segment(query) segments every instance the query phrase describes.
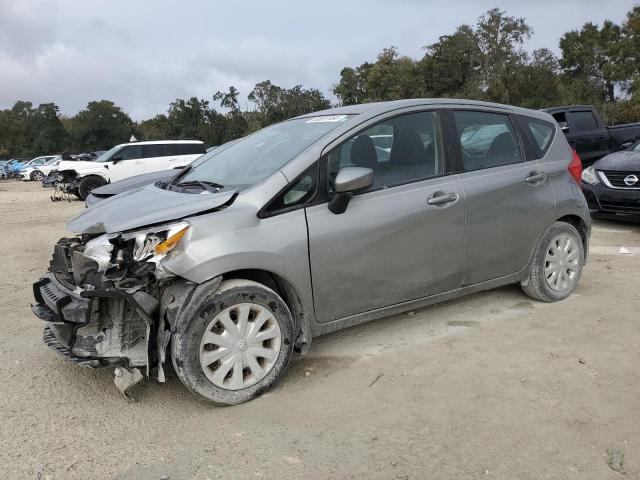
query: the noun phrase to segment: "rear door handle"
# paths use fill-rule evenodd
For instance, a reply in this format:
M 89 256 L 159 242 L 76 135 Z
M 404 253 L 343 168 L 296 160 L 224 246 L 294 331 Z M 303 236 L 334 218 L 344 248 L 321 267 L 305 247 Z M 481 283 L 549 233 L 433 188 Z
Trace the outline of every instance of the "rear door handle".
M 450 193 L 446 194 L 442 192 L 436 192 L 436 194 L 428 199 L 427 202 L 430 205 L 441 205 L 453 202 L 458 199 L 458 195 L 455 193 Z
M 541 182 L 545 180 L 546 178 L 546 174 L 542 172 L 532 172 L 525 178 L 526 182 L 533 184 Z
M 144 163 L 140 160 L 138 160 L 133 163 L 137 164 L 141 164 Z

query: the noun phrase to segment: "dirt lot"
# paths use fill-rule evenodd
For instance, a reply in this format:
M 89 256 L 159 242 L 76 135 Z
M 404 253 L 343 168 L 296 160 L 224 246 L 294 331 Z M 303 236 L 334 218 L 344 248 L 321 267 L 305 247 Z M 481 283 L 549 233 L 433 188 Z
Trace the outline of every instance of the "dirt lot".
M 596 221 L 592 238 L 592 254 L 577 292 L 567 301 L 553 305 L 532 302 L 513 286 L 354 328 L 316 340 L 310 355 L 298 358 L 280 385 L 257 400 L 240 406 L 223 408 L 208 405 L 186 392 L 173 374 L 166 386 L 149 381 L 134 388 L 138 403 L 128 404 L 112 384 L 112 370 L 85 370 L 58 357 L 41 343 L 42 324 L 30 313 L 31 283 L 46 269 L 54 241 L 64 234 L 64 221 L 84 207 L 79 201 L 53 204 L 39 184 L 0 183 L 1 320 L 0 351 L 0 461 L 3 479 L 119 478 L 126 479 L 266 479 L 307 478 L 330 479 L 616 479 L 621 456 L 626 478 L 640 478 L 640 225 Z M 618 254 L 621 245 L 632 253 Z

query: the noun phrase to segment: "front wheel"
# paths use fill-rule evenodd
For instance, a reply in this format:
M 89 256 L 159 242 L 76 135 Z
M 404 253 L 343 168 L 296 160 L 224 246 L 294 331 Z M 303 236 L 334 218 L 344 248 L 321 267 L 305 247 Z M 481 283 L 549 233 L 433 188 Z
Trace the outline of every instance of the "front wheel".
M 36 181 L 40 181 L 44 178 L 44 174 L 40 171 L 36 170 L 32 172 L 30 176 L 31 180 Z
M 182 382 L 190 391 L 216 403 L 232 405 L 242 403 L 257 397 L 277 382 L 284 373 L 292 356 L 294 340 L 294 323 L 290 310 L 278 294 L 260 283 L 246 280 L 229 280 L 221 282 L 219 289 L 207 297 L 194 308 L 183 308 L 182 312 L 192 312 L 190 318 L 179 318 L 179 325 L 185 325 L 174 334 L 172 342 L 172 357 L 175 370 Z
M 523 291 L 529 296 L 535 299 L 546 302 L 553 302 L 565 299 L 573 292 L 579 281 L 584 263 L 584 246 L 581 237 L 576 228 L 565 222 L 556 222 L 544 234 L 536 247 L 533 258 L 528 279 L 522 283 Z
M 106 180 L 99 176 L 90 176 L 84 178 L 80 181 L 78 185 L 78 189 L 79 197 L 83 200 L 85 200 L 89 193 L 93 190 L 101 186 L 106 185 Z

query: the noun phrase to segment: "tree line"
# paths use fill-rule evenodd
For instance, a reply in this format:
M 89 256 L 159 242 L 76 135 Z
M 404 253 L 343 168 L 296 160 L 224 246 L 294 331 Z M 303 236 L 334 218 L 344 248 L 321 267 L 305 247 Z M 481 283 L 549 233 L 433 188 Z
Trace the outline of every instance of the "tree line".
M 629 11 L 621 25 L 606 20 L 601 26 L 590 22 L 563 35 L 559 43 L 560 57 L 545 47 L 529 53 L 523 48 L 534 32 L 524 18 L 513 17 L 497 8 L 487 11 L 472 25 L 461 25 L 451 34 L 440 37 L 437 42 L 424 47 L 424 55 L 420 58 L 405 57 L 393 46 L 382 50 L 375 61 L 342 69 L 332 91 L 340 105 L 420 97 L 444 97 L 478 99 L 533 108 L 541 108 L 563 104 L 593 104 L 600 108 L 608 124 L 640 121 L 640 5 Z M 0 157 L 24 157 L 67 150 L 77 152 L 107 149 L 116 144 L 126 142 L 133 133 L 138 139 L 197 138 L 209 145 L 217 145 L 242 136 L 274 123 L 309 112 L 330 108 L 331 103 L 320 90 L 301 87 L 283 88 L 267 80 L 257 83 L 247 98 L 252 108 L 241 110 L 238 90 L 232 86 L 225 92 L 216 92 L 210 99 L 177 99 L 170 104 L 167 113 L 135 123 L 119 106 L 107 100 L 89 102 L 86 108 L 71 117 L 61 116 L 54 102 L 34 106 L 31 102 L 19 101 L 10 109 L 0 110 Z

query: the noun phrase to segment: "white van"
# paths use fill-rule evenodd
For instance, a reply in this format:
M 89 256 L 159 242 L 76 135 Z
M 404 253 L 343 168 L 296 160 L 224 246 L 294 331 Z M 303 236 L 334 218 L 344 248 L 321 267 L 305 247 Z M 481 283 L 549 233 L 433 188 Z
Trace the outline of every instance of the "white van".
M 195 140 L 166 140 L 164 141 L 144 141 L 117 145 L 103 154 L 94 161 L 75 161 L 65 160 L 61 161 L 58 167 L 59 183 L 63 190 L 85 199 L 89 192 L 93 189 L 111 182 L 146 173 L 184 167 L 206 152 L 203 142 Z

